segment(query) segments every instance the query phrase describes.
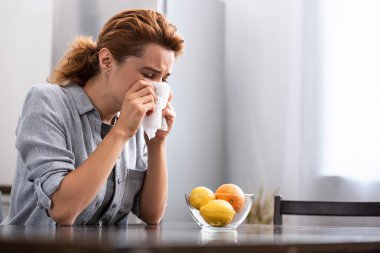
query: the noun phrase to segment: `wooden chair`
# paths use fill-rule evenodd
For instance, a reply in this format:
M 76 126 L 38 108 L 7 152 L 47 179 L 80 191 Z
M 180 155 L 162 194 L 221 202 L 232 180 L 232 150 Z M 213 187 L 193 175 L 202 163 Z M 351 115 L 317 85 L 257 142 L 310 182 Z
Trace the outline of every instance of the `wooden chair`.
M 273 225 L 282 225 L 282 215 L 301 215 L 324 216 L 366 216 L 371 217 L 380 216 L 380 202 L 344 202 L 322 201 L 302 201 L 282 200 L 282 196 L 274 196 L 274 216 Z
M 0 190 L 0 223 L 1 223 L 3 219 L 3 215 L 2 211 L 3 207 L 2 200 L 2 193 Z

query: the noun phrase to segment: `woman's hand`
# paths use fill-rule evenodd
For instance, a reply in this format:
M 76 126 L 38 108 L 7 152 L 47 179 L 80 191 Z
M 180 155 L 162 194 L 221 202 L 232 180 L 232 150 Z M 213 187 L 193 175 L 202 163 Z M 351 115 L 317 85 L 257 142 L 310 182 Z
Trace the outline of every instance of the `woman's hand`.
M 167 105 L 166 106 L 162 113 L 162 116 L 165 117 L 168 127 L 167 131 L 159 130 L 157 130 L 156 134 L 154 139 L 159 140 L 164 140 L 169 134 L 173 126 L 176 116 L 176 114 L 172 106 L 171 102 L 173 97 L 173 94 L 170 90 L 170 93 Z
M 123 132 L 127 138 L 129 138 L 136 134 L 141 125 L 143 119 L 145 115 L 152 113 L 155 109 L 155 105 L 156 97 L 153 86 L 149 81 L 140 80 L 135 83 L 132 86 L 125 94 L 119 118 L 115 126 L 118 130 Z

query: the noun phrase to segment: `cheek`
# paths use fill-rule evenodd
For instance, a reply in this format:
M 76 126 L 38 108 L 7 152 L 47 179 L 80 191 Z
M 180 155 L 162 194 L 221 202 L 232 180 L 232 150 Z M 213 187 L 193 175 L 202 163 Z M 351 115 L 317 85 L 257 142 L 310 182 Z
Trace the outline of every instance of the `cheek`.
M 137 75 L 134 71 L 130 71 L 126 69 L 119 69 L 110 77 L 109 81 L 112 94 L 113 97 L 120 103 L 122 103 L 125 95 L 128 91 L 138 79 L 139 79 Z
M 130 85 L 125 81 L 124 81 L 116 76 L 115 76 L 109 79 L 109 91 L 114 99 L 119 103 L 122 103 L 125 94 L 128 90 Z
M 116 92 L 115 96 L 118 102 L 122 104 L 122 103 L 124 100 L 125 95 L 128 91 L 130 87 L 130 86 L 124 83 L 125 84 L 120 84 L 116 91 Z

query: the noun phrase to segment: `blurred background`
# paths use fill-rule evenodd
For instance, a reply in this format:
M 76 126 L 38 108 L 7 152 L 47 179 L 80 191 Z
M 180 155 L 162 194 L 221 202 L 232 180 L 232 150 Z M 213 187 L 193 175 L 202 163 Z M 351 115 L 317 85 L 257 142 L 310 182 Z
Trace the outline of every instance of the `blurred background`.
M 177 59 L 169 82 L 174 92 L 173 103 L 178 117 L 168 142 L 169 200 L 164 222 L 191 221 L 183 196 L 197 186 L 203 185 L 215 190 L 221 183 L 235 183 L 247 193 L 256 193 L 262 188 L 264 196 L 271 197 L 274 193 L 281 194 L 285 199 L 312 200 L 380 201 L 380 28 L 380 1 L 372 0 L 122 0 L 115 1 L 99 0 L 14 0 L 4 2 L 0 10 L 0 83 L 2 90 L 0 96 L 2 123 L 0 154 L 0 185 L 11 185 L 15 170 L 16 151 L 14 146 L 16 125 L 26 93 L 34 85 L 45 82 L 50 72 L 75 36 L 81 34 L 96 37 L 101 26 L 108 18 L 120 10 L 128 8 L 149 8 L 165 13 L 185 39 L 185 54 Z M 380 225 L 380 219 L 345 219 L 345 224 Z M 327 224 L 342 223 L 337 217 L 320 220 L 309 219 L 307 223 Z M 289 219 L 283 222 L 304 222 L 304 218 Z

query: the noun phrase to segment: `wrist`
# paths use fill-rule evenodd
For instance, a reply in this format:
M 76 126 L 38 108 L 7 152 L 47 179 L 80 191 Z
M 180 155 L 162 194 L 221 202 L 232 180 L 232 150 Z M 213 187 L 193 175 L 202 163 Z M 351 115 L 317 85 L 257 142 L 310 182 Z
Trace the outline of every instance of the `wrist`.
M 146 142 L 148 150 L 150 149 L 165 148 L 166 144 L 166 143 L 165 139 L 153 138 L 151 140 L 147 140 Z
M 133 135 L 130 131 L 123 129 L 122 129 L 116 125 L 112 128 L 112 130 L 111 131 L 115 137 L 124 141 L 125 142 L 129 140 Z

